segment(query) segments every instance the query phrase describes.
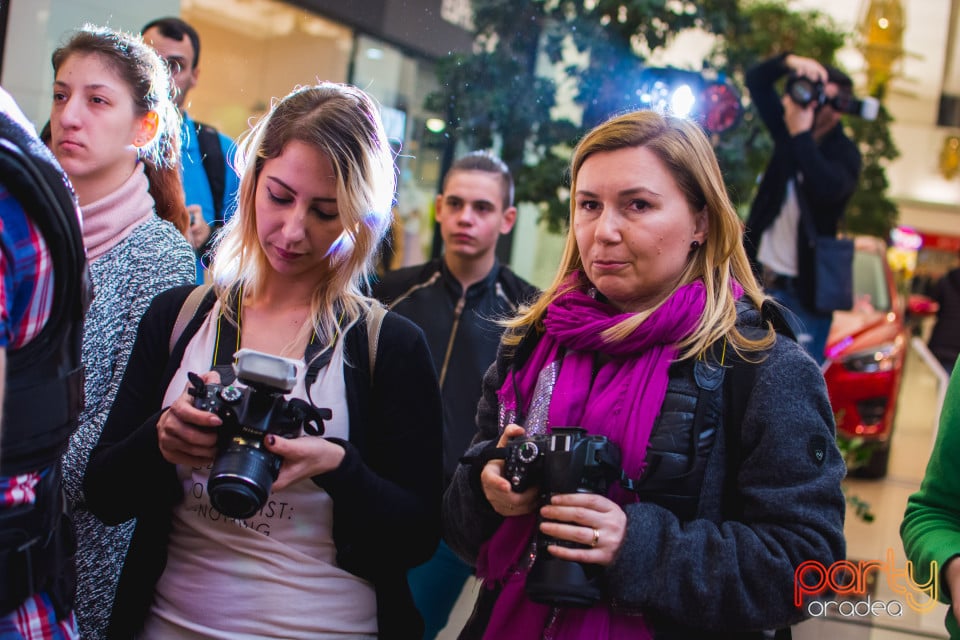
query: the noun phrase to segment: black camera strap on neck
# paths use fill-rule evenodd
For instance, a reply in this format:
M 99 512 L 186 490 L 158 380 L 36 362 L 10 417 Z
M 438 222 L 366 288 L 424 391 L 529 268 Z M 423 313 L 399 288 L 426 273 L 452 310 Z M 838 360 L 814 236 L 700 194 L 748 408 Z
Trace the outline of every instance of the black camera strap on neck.
M 230 303 L 234 306 L 236 323 L 226 318 L 222 309 L 217 319 L 216 338 L 211 368 L 219 373 L 223 385 L 231 384 L 236 378 L 233 367 L 235 354 L 240 348 L 240 297 L 243 293 L 239 292 L 236 296 L 231 297 Z M 338 315 L 338 329 L 329 344 L 322 344 L 314 330 L 304 352 L 304 358 L 307 368 L 305 376 L 305 386 L 308 398 L 310 398 L 309 390 L 318 378 L 321 370 L 329 365 L 343 330 L 344 315 L 341 311 Z
M 216 341 L 211 365 L 211 369 L 218 372 L 223 385 L 232 384 L 236 377 L 233 367 L 234 361 L 234 355 L 239 349 L 240 342 L 239 333 L 239 327 L 225 318 L 222 309 L 217 319 Z

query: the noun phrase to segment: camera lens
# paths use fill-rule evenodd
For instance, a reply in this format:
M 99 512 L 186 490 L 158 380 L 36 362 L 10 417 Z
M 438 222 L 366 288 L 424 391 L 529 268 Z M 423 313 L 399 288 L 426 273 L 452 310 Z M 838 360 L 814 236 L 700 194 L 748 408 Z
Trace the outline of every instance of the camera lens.
M 247 445 L 231 442 L 216 458 L 210 474 L 207 487 L 212 506 L 226 516 L 242 519 L 251 517 L 262 507 L 269 493 L 276 475 L 276 456 L 264 450 Z
M 818 98 L 818 90 L 816 85 L 808 79 L 803 77 L 796 77 L 790 82 L 787 90 L 790 97 L 795 103 L 801 106 L 805 106 Z
M 532 601 L 553 606 L 570 607 L 591 607 L 599 601 L 602 596 L 599 583 L 603 570 L 600 566 L 559 559 L 552 556 L 543 548 L 538 554 L 525 582 L 525 591 Z

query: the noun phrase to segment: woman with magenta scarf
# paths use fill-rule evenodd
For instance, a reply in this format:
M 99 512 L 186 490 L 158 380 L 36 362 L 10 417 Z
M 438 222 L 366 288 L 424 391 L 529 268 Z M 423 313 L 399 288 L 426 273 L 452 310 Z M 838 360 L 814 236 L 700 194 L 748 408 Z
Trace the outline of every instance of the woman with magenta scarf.
M 476 565 L 482 584 L 475 609 L 460 638 L 567 639 L 624 638 L 761 638 L 771 630 L 786 630 L 809 614 L 794 602 L 794 574 L 801 563 L 812 560 L 827 566 L 844 558 L 842 479 L 846 468 L 835 443 L 833 415 L 819 367 L 790 336 L 776 333 L 772 319 L 780 314 L 765 297 L 751 271 L 742 242 L 742 225 L 727 195 L 713 150 L 696 123 L 642 110 L 615 117 L 590 131 L 575 148 L 571 165 L 571 229 L 557 276 L 538 301 L 509 322 L 498 357 L 487 373 L 477 415 L 478 433 L 444 497 L 444 537 L 455 552 Z M 553 428 L 577 426 L 619 451 L 623 475 L 633 486 L 610 479 L 599 492 L 558 493 L 535 485 L 518 493 L 504 473 L 504 454 L 520 437 L 550 451 Z M 558 574 L 531 590 L 526 578 L 543 557 L 583 567 L 582 583 Z M 750 373 L 723 385 L 734 366 Z M 569 590 L 583 587 L 582 599 Z

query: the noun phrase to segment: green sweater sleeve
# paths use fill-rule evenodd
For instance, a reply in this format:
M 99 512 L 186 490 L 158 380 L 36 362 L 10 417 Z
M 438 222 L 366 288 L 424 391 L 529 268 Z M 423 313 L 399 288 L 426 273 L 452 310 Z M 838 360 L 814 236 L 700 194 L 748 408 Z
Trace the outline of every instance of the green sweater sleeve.
M 960 376 L 956 369 L 950 380 L 941 414 L 937 438 L 920 489 L 909 497 L 900 532 L 907 558 L 914 564 L 916 582 L 921 583 L 930 580 L 931 568 L 942 575 L 942 569 L 950 558 L 960 553 L 960 465 L 960 384 Z M 939 599 L 946 603 L 951 603 L 951 596 L 942 580 L 939 586 Z M 951 612 L 947 617 L 947 626 L 952 634 L 958 631 Z

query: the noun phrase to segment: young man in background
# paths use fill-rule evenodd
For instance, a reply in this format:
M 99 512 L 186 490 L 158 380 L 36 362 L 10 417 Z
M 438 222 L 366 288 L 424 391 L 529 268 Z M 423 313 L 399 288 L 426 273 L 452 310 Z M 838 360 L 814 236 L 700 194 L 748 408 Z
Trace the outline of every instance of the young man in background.
M 426 263 L 389 272 L 374 288 L 373 295 L 420 326 L 426 335 L 438 373 L 444 409 L 444 477 L 447 484 L 476 431 L 475 414 L 481 391 L 481 380 L 488 367 L 494 362 L 502 331 L 496 320 L 514 315 L 518 307 L 534 298 L 539 291 L 498 261 L 494 252 L 500 235 L 510 232 L 518 215 L 513 203 L 514 184 L 509 169 L 500 159 L 484 151 L 474 151 L 455 161 L 445 176 L 441 193 L 436 198 L 436 215 L 444 245 L 443 256 Z M 442 540 L 433 558 L 410 572 L 409 579 L 414 599 L 425 620 L 425 639 L 433 638 L 446 626 L 449 614 L 474 568 L 457 558 Z

